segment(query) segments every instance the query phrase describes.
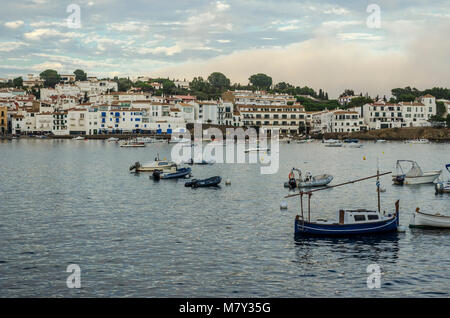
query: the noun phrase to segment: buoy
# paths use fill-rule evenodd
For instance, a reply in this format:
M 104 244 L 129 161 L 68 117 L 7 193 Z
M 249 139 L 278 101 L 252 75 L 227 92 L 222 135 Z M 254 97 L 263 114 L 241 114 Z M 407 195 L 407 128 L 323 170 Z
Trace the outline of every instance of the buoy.
M 400 226 L 397 228 L 397 232 L 403 233 L 406 232 L 406 227 L 404 226 Z
M 225 183 L 227 185 L 231 185 L 231 180 L 229 179 L 227 179 Z
M 288 209 L 288 205 L 287 202 L 283 201 L 282 203 L 281 201 L 280 208 L 281 210 L 285 210 Z

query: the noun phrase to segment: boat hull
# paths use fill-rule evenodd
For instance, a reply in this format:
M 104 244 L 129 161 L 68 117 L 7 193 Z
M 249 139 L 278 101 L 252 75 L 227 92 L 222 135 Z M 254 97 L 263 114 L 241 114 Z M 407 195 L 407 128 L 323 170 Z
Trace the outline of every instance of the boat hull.
M 412 177 L 406 176 L 404 179 L 404 184 L 410 184 L 408 185 L 419 184 L 425 184 L 432 183 L 440 176 L 441 172 L 442 171 L 434 171 L 432 172 L 425 172 L 423 176 Z M 393 181 L 396 182 L 396 180 L 397 176 L 393 176 Z
M 394 217 L 384 220 L 375 222 L 356 224 L 324 224 L 305 221 L 303 222 L 299 217 L 295 221 L 295 236 L 320 236 L 329 237 L 344 236 L 367 235 L 373 235 L 398 231 L 397 230 L 399 225 L 398 213 Z
M 176 171 L 177 172 L 163 174 L 160 178 L 163 179 L 173 179 L 184 178 L 192 173 L 190 168 L 183 168 Z
M 202 180 L 193 180 L 189 182 L 185 183 L 185 187 L 190 187 L 194 188 L 203 187 L 217 187 L 220 183 L 222 179 L 220 176 L 215 176 L 217 177 L 214 177 Z
M 329 175 L 323 175 L 321 176 L 315 176 L 313 181 L 303 182 L 296 182 L 296 187 L 301 188 L 316 187 L 325 186 L 329 184 L 333 179 L 333 176 Z M 290 187 L 289 181 L 284 184 L 284 187 Z
M 450 216 L 438 215 L 433 215 L 420 212 L 414 212 L 411 217 L 409 226 L 412 228 L 441 228 L 450 229 Z

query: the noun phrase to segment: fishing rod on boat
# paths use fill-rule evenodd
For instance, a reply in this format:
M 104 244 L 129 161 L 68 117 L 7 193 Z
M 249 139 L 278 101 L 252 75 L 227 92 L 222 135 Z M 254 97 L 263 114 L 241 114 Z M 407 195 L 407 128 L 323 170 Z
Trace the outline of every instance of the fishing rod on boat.
M 367 177 L 355 180 L 350 181 L 343 183 L 335 185 L 333 185 L 322 188 L 310 190 L 305 192 L 301 191 L 299 193 L 293 194 L 288 195 L 283 198 L 288 198 L 296 196 L 310 194 L 313 192 L 324 190 L 349 184 L 350 184 L 366 180 L 373 178 L 378 178 L 381 176 L 382 176 L 393 173 L 391 171 L 389 172 L 383 173 L 372 176 Z

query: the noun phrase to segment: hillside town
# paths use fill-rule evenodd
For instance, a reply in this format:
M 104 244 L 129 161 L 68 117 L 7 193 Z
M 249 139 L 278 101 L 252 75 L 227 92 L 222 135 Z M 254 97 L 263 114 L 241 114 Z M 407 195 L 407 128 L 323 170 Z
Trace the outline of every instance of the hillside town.
M 329 133 L 345 133 L 388 128 L 417 127 L 431 126 L 431 120 L 437 113 L 436 98 L 429 94 L 418 97 L 414 101 L 394 103 L 381 99 L 355 107 L 347 107 L 347 103 L 358 96 L 341 96 L 339 100 L 340 108 L 310 111 L 293 95 L 281 93 L 270 93 L 264 90 L 235 89 L 224 91 L 219 99 L 201 100 L 193 95 L 154 94 L 134 88 L 121 92 L 116 81 L 87 77 L 84 81 L 76 80 L 75 75 L 61 75 L 58 83 L 52 87 L 44 87 L 44 79 L 30 73 L 23 83 L 23 88 L 6 87 L 0 90 L 0 133 L 17 135 L 83 136 L 133 133 L 138 134 L 161 134 L 168 135 L 185 132 L 188 124 L 206 124 L 233 127 L 254 127 L 269 133 L 277 129 L 281 134 L 295 135 Z M 154 82 L 148 77 L 139 77 L 139 81 L 144 82 L 156 89 L 162 89 L 162 83 Z M 445 115 L 450 114 L 450 100 L 438 100 L 445 105 Z M 180 87 L 189 88 L 189 82 L 185 80 L 175 82 Z M 39 88 L 39 99 L 29 91 L 31 87 Z

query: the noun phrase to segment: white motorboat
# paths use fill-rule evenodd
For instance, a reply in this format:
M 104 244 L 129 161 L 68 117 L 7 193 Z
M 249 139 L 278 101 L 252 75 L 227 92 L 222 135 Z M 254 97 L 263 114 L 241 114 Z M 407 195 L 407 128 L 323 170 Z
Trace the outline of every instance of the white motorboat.
M 430 171 L 423 172 L 419 165 L 415 161 L 409 160 L 398 160 L 396 166 L 397 174 L 392 176 L 392 181 L 393 179 L 394 184 L 401 185 L 405 184 L 409 185 L 414 184 L 424 184 L 433 183 L 441 174 L 442 170 L 438 170 Z M 409 163 L 411 167 L 409 171 L 405 174 L 401 163 Z
M 337 143 L 341 141 L 333 139 L 329 139 L 325 140 L 326 139 L 322 140 L 322 143 L 331 144 Z
M 146 137 L 138 137 L 136 140 L 136 141 L 146 143 L 154 143 L 156 142 L 154 138 Z
M 136 140 L 127 140 L 129 141 L 125 141 L 120 144 L 120 147 L 128 147 L 132 148 L 141 147 L 146 147 L 146 144 L 144 142 L 140 142 Z
M 245 149 L 245 153 L 256 152 L 269 152 L 270 150 L 270 148 L 263 148 L 258 147 L 254 148 L 250 148 L 246 150 Z
M 431 142 L 427 139 L 416 139 L 414 140 L 409 140 L 405 141 L 405 143 L 418 144 L 427 144 Z
M 157 156 L 154 161 L 142 164 L 139 162 L 137 162 L 129 168 L 130 171 L 141 172 L 152 172 L 156 170 L 160 170 L 164 172 L 176 172 L 177 170 L 177 164 L 173 162 L 165 160 L 161 160 Z
M 73 140 L 84 140 L 87 138 L 80 136 L 73 138 Z
M 363 146 L 364 145 L 357 143 L 359 144 L 351 143 L 349 144 L 345 147 L 352 148 L 362 148 Z
M 313 139 L 299 139 L 301 140 L 296 140 L 296 143 L 302 144 L 305 143 L 309 143 L 313 141 Z
M 284 182 L 284 187 L 292 189 L 298 188 L 315 187 L 325 186 L 329 184 L 333 180 L 333 176 L 326 174 L 319 175 L 313 176 L 310 172 L 306 172 L 304 179 L 302 173 L 300 169 L 293 168 L 289 174 L 288 178 L 289 178 L 288 182 Z M 299 174 L 297 179 L 295 175 L 295 171 Z
M 450 216 L 437 213 L 433 214 L 421 212 L 418 207 L 415 212 L 411 216 L 409 227 L 413 228 L 445 228 L 450 229 Z
M 327 143 L 326 142 L 325 147 L 342 147 L 343 145 L 343 143 L 339 142 L 336 142 L 332 143 Z
M 382 139 L 378 139 L 374 141 L 377 143 L 385 143 L 388 141 L 383 139 Z
M 118 142 L 119 140 L 119 138 L 114 137 L 110 137 L 110 138 L 106 140 L 109 142 Z

